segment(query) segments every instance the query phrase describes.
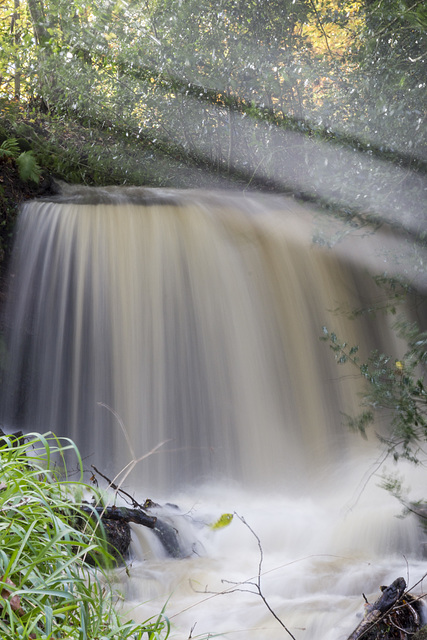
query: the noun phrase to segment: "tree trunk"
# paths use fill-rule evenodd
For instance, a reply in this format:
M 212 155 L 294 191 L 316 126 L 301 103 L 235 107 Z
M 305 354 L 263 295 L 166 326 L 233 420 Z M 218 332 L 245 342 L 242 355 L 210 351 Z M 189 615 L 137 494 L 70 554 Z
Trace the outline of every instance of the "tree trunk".
M 43 6 L 40 0 L 28 0 L 28 5 L 36 41 L 39 46 L 42 46 L 47 43 L 49 39 L 49 35 L 45 25 L 46 23 L 46 19 Z
M 19 53 L 20 37 L 19 23 L 20 15 L 20 0 L 14 0 L 14 12 L 12 18 L 11 32 L 13 33 L 15 49 L 15 58 L 14 65 L 15 69 L 14 78 L 14 93 L 15 99 L 19 100 L 21 92 L 21 69 Z

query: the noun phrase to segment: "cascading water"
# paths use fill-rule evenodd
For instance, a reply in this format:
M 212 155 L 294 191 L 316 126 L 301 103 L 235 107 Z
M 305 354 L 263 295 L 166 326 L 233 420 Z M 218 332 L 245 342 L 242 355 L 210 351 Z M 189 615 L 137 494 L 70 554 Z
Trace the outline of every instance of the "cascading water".
M 143 458 L 126 479 L 126 489 L 140 497 L 178 502 L 182 510 L 173 521 L 194 549 L 186 561 L 160 559 L 148 532 L 135 532 L 136 561 L 123 587 L 133 616 L 149 617 L 170 597 L 168 608 L 178 637 L 186 637 L 196 621 L 196 633 L 221 632 L 232 638 L 279 640 L 287 634 L 256 596 L 247 593 L 248 587 L 220 583 L 222 578 L 236 583 L 251 580 L 258 570 L 259 550 L 252 532 L 236 517 L 227 529 L 213 532 L 207 525 L 224 511 L 239 512 L 260 538 L 264 554 L 263 589 L 271 605 L 297 638 L 336 640 L 346 637 L 357 622 L 353 612 L 361 609 L 361 595 L 407 572 L 407 561 L 412 582 L 423 570 L 417 558 L 422 536 L 414 519 L 396 520 L 399 507 L 373 480 L 362 490 L 365 475 L 373 466 L 378 449 L 345 432 L 340 413 L 357 411 L 357 377 L 342 375 L 326 346 L 318 340 L 324 324 L 351 343 L 399 354 L 399 346 L 383 319 L 351 321 L 332 310 L 364 306 L 380 295 L 365 268 L 378 254 L 373 244 L 366 252 L 366 239 L 355 237 L 336 252 L 311 244 L 314 213 L 291 200 L 208 193 L 127 189 L 77 189 L 52 201 L 27 203 L 20 217 L 6 316 L 8 357 L 4 366 L 1 412 L 4 425 L 73 437 L 86 459 L 113 476 L 132 459 Z M 226 595 L 201 595 L 206 586 L 209 592 L 235 591 Z

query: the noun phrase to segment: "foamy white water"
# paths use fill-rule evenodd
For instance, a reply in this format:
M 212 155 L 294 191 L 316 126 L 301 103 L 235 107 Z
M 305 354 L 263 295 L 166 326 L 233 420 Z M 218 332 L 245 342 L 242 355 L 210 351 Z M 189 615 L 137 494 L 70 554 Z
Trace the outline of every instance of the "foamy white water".
M 207 526 L 225 512 L 237 512 L 260 538 L 263 555 L 261 589 L 272 609 L 297 639 L 345 640 L 360 621 L 364 608 L 363 592 L 372 603 L 378 598 L 380 585 L 388 585 L 401 575 L 410 587 L 423 577 L 426 568 L 422 552 L 423 535 L 415 518 L 399 519 L 399 503 L 378 486 L 379 478 L 373 478 L 362 491 L 359 480 L 364 481 L 365 462 L 337 469 L 327 477 L 320 478 L 314 486 L 302 479 L 300 488 L 277 486 L 277 492 L 243 491 L 228 484 L 176 496 L 183 515 L 173 516 L 172 522 L 194 549 L 186 560 L 162 559 L 161 546 L 153 534 L 134 525 L 133 559 L 129 578 L 121 572 L 122 586 L 132 616 L 142 621 L 166 605 L 166 612 L 173 625 L 172 638 L 187 638 L 194 627 L 192 638 L 209 632 L 223 638 L 256 640 L 261 635 L 268 640 L 290 637 L 265 606 L 252 584 L 257 581 L 260 553 L 257 540 L 245 524 L 235 515 L 231 524 L 222 529 L 212 530 Z M 413 590 L 420 595 L 425 589 L 425 582 Z

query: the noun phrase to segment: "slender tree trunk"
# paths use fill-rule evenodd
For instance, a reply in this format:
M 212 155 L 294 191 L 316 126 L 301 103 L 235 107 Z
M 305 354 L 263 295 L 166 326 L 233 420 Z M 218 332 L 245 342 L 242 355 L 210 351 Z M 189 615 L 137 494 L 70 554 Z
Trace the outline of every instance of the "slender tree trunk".
M 44 45 L 49 40 L 49 35 L 46 28 L 45 21 L 45 17 L 43 5 L 40 0 L 27 0 L 35 37 L 38 45 Z
M 228 141 L 227 164 L 227 170 L 230 175 L 233 164 L 234 146 L 234 113 L 232 105 L 230 100 L 228 107 L 228 122 L 229 130 Z M 229 87 L 227 94 L 227 98 L 231 98 L 231 91 Z
M 14 62 L 14 93 L 15 99 L 19 100 L 21 93 L 21 68 L 19 52 L 20 40 L 19 20 L 20 18 L 20 0 L 14 0 L 14 12 L 12 16 L 11 28 L 11 32 L 13 35 L 15 51 Z

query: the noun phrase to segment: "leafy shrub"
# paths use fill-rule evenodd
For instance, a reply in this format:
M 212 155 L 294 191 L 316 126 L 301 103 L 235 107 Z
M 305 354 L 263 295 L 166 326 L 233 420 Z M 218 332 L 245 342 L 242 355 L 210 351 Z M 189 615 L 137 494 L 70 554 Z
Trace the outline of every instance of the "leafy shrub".
M 418 465 L 423 451 L 424 444 L 427 440 L 427 390 L 425 381 L 427 358 L 427 333 L 420 330 L 418 326 L 403 319 L 396 323 L 395 328 L 398 337 L 406 342 L 406 351 L 399 359 L 375 350 L 371 352 L 366 362 L 361 362 L 357 356 L 358 346 L 350 346 L 345 342 L 341 342 L 336 334 L 323 327 L 323 335 L 320 340 L 328 342 L 338 364 L 349 363 L 358 368 L 361 375 L 366 382 L 366 389 L 363 395 L 362 404 L 368 408 L 356 417 L 346 416 L 348 425 L 365 435 L 367 426 L 373 422 L 375 412 L 382 411 L 388 418 L 388 429 L 386 435 L 377 435 L 395 461 L 404 458 Z

